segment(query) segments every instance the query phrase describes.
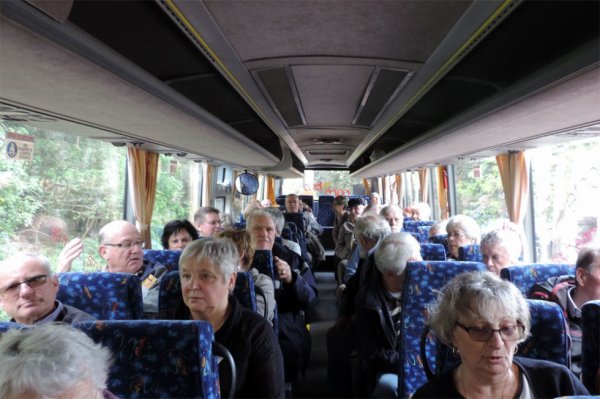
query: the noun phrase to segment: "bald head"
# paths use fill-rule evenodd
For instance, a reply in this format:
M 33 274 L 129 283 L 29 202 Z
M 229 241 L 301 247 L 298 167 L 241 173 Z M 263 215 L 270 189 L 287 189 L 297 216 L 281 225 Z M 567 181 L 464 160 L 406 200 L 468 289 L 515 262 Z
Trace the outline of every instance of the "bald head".
M 99 252 L 101 257 L 107 261 L 107 270 L 111 272 L 116 272 L 135 273 L 142 269 L 143 261 L 142 239 L 137 229 L 132 223 L 121 220 L 108 223 L 99 231 Z

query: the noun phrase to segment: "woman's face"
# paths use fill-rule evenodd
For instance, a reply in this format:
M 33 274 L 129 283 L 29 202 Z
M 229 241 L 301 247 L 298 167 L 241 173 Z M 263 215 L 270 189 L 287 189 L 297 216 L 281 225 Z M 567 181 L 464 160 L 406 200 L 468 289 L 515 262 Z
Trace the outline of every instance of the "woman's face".
M 465 371 L 482 377 L 504 374 L 511 365 L 515 349 L 520 336 L 519 329 L 516 319 L 511 317 L 504 317 L 492 322 L 482 319 L 471 321 L 460 319 L 454 329 L 452 343 L 459 352 Z M 484 341 L 485 331 L 477 331 L 477 329 L 489 329 L 496 330 L 503 329 L 502 333 L 498 331 L 492 332 L 488 339 Z M 470 334 L 459 324 L 471 330 Z
M 458 248 L 462 246 L 467 245 L 474 244 L 476 240 L 468 238 L 465 234 L 464 230 L 459 227 L 455 227 L 447 230 L 448 238 L 448 245 L 450 254 L 453 259 L 458 259 Z
M 191 311 L 193 319 L 207 320 L 214 316 L 224 316 L 228 305 L 228 297 L 230 290 L 234 288 L 236 274 L 234 272 L 226 281 L 210 259 L 203 259 L 198 262 L 192 259 L 180 267 L 180 275 L 183 298 L 184 302 Z
M 168 242 L 169 245 L 168 250 L 182 250 L 193 240 L 190 234 L 185 230 L 179 230 L 174 233 L 169 237 Z
M 481 250 L 483 259 L 483 263 L 487 266 L 488 270 L 500 276 L 500 270 L 508 266 L 512 263 L 509 255 L 506 249 L 502 245 L 498 244 L 493 244 L 489 245 L 482 245 Z

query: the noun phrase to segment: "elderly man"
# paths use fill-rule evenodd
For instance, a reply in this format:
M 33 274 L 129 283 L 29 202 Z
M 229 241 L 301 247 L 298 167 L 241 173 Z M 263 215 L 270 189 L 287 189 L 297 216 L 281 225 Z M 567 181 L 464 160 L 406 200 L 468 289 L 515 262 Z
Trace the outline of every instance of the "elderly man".
M 380 212 L 380 215 L 385 218 L 390 226 L 392 232 L 395 233 L 400 232 L 403 226 L 404 217 L 402 209 L 397 205 L 389 205 L 382 208 Z
M 215 236 L 221 231 L 222 223 L 220 216 L 220 212 L 218 209 L 211 207 L 200 207 L 194 215 L 194 224 L 201 238 Z
M 58 301 L 56 297 L 59 287 L 59 282 L 57 276 L 53 274 L 48 259 L 41 255 L 26 253 L 20 253 L 13 256 L 0 263 L 0 304 L 3 310 L 11 317 L 11 321 L 23 324 L 41 324 L 56 321 L 71 323 L 94 320 L 96 319 L 87 313 Z
M 297 213 L 301 212 L 303 216 L 306 232 L 312 232 L 313 234 L 320 235 L 323 231 L 323 227 L 317 222 L 312 213 L 308 212 L 302 212 L 302 204 L 301 200 L 299 198 L 296 194 L 290 194 L 286 196 L 285 202 L 286 212 L 289 213 Z
M 276 226 L 272 215 L 262 210 L 256 210 L 249 215 L 246 228 L 251 237 L 251 245 L 254 250 L 271 250 L 273 254 L 275 272 L 281 283 L 281 287 L 275 291 L 275 298 L 278 306 L 279 324 L 279 341 L 284 358 L 285 380 L 291 382 L 296 380 L 298 372 L 306 369 L 310 353 L 311 343 L 310 335 L 306 327 L 306 322 L 302 313 L 315 303 L 317 296 L 317 291 L 314 279 L 309 267 L 304 264 L 299 256 L 275 241 L 276 233 Z

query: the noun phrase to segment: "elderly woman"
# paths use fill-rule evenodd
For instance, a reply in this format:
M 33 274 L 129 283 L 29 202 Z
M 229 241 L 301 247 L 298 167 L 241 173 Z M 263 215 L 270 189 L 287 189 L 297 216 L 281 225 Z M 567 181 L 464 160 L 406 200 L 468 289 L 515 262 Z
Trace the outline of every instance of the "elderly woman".
M 451 260 L 458 260 L 459 254 L 459 247 L 473 244 L 477 244 L 480 236 L 480 229 L 475 220 L 468 216 L 464 215 L 456 215 L 449 219 L 446 226 L 446 230 L 448 237 L 448 252 L 449 250 L 448 259 Z
M 182 250 L 191 242 L 199 238 L 198 230 L 187 220 L 181 220 L 173 220 L 169 222 L 164 226 L 161 238 L 161 244 L 165 250 Z
M 0 336 L 0 398 L 101 398 L 108 399 L 116 397 L 106 389 L 106 385 L 111 358 L 111 354 L 109 350 L 95 343 L 84 333 L 65 324 L 51 323 L 32 328 L 20 329 L 10 329 Z
M 511 230 L 492 230 L 481 237 L 480 247 L 484 263 L 490 272 L 500 275 L 500 270 L 509 266 L 517 264 L 519 256 L 521 252 L 521 242 L 519 236 Z
M 365 393 L 375 397 L 397 397 L 398 379 L 397 372 L 400 367 L 401 336 L 401 311 L 402 291 L 404 287 L 405 269 L 407 262 L 421 260 L 419 244 L 411 234 L 402 232 L 391 234 L 381 240 L 374 253 L 374 258 L 377 271 L 373 277 L 359 293 L 356 300 L 359 343 L 359 355 L 365 381 Z
M 231 353 L 237 367 L 237 385 L 233 395 L 237 397 L 284 397 L 283 359 L 272 327 L 264 318 L 248 309 L 242 307 L 231 294 L 235 284 L 239 255 L 234 243 L 228 238 L 209 238 L 193 242 L 184 249 L 179 260 L 179 269 L 183 300 L 175 315 L 176 319 L 204 320 L 210 322 L 215 332 L 215 341 L 225 346 Z M 230 370 L 224 367 L 219 370 L 219 377 L 222 387 L 227 387 L 231 380 Z M 229 392 L 222 392 L 222 396 L 228 396 Z
M 429 324 L 439 340 L 450 346 L 460 355 L 461 361 L 460 365 L 437 376 L 422 387 L 414 394 L 413 398 L 434 397 L 496 398 L 549 398 L 563 396 L 588 394 L 584 386 L 567 367 L 547 361 L 513 357 L 518 345 L 526 339 L 530 330 L 530 317 L 527 302 L 518 289 L 511 283 L 489 272 L 471 272 L 458 275 L 445 286 L 436 303 L 430 310 Z
M 257 292 L 256 299 L 256 310 L 258 314 L 265 316 L 268 321 L 272 324 L 275 308 L 274 285 L 270 277 L 259 272 L 256 268 L 252 268 L 252 261 L 254 254 L 254 250 L 251 246 L 251 242 L 249 234 L 245 230 L 231 229 L 227 229 L 219 233 L 219 237 L 230 238 L 236 245 L 240 258 L 238 266 L 238 270 L 248 272 L 254 281 L 255 291 Z

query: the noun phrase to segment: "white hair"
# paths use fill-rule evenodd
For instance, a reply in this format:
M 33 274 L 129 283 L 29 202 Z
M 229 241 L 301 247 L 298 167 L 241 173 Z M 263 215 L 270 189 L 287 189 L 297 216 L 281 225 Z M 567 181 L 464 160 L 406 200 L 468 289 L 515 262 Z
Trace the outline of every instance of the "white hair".
M 492 230 L 483 235 L 480 242 L 481 248 L 497 245 L 504 248 L 509 257 L 511 262 L 516 262 L 521 254 L 522 248 L 520 238 L 517 233 L 511 230 Z
M 381 241 L 374 254 L 374 258 L 377 269 L 383 274 L 387 271 L 398 273 L 402 273 L 408 261 L 412 259 L 417 260 L 421 260 L 420 250 L 420 246 L 416 239 L 409 233 L 401 232 L 399 233 L 393 233 L 387 236 Z
M 44 325 L 20 329 L 10 329 L 0 336 L 0 397 L 8 398 L 23 394 L 28 391 L 35 393 L 41 397 L 57 397 L 72 389 L 81 382 L 85 381 L 90 383 L 100 391 L 105 390 L 108 372 L 111 361 L 111 354 L 109 350 L 96 343 L 84 333 L 66 324 L 60 323 L 49 323 Z
M 367 214 L 360 217 L 356 221 L 354 231 L 355 236 L 361 236 L 365 238 L 377 241 L 391 233 L 391 229 L 386 219 L 379 215 L 375 214 Z
M 179 263 L 181 274 L 183 266 L 189 263 L 197 262 L 198 263 L 207 260 L 220 272 L 224 280 L 227 280 L 237 269 L 239 261 L 239 253 L 233 241 L 228 238 L 222 238 L 206 237 L 199 240 L 195 240 L 185 247 L 180 256 Z
M 452 217 L 448 220 L 446 227 L 446 231 L 450 233 L 450 230 L 455 229 L 461 230 L 468 239 L 475 240 L 478 244 L 480 237 L 480 229 L 477 223 L 474 219 L 470 217 L 465 215 L 460 214 Z

